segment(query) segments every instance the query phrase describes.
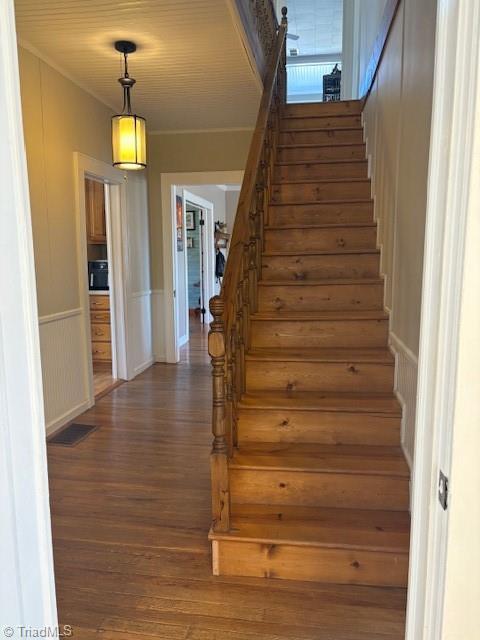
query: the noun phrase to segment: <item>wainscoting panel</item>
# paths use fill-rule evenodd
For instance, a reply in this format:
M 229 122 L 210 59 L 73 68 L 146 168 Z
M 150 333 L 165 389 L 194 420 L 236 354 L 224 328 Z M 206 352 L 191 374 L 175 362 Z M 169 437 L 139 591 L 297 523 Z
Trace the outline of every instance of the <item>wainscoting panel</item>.
M 152 324 L 153 348 L 154 358 L 156 362 L 166 362 L 165 328 L 164 327 L 165 322 L 164 303 L 164 290 L 156 289 L 152 291 L 151 303 L 152 305 Z
M 151 290 L 132 293 L 129 303 L 129 320 L 131 331 L 132 343 L 132 359 L 133 377 L 139 374 L 154 362 L 152 347 L 152 327 Z
M 39 322 L 41 358 L 44 396 L 45 415 L 47 435 L 51 433 L 81 413 L 89 407 L 87 380 L 88 368 L 84 335 L 82 310 L 78 308 L 47 316 L 40 317 Z
M 412 470 L 413 462 L 415 435 L 416 401 L 417 387 L 418 359 L 393 332 L 390 332 L 390 344 L 395 356 L 396 361 L 395 382 L 395 392 L 403 408 L 402 429 L 402 445 L 409 465 Z

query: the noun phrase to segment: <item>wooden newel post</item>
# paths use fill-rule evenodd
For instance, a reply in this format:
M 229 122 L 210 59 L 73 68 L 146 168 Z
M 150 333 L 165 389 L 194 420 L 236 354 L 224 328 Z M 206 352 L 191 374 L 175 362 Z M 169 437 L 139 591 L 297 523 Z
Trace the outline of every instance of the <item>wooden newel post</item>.
M 224 312 L 224 302 L 221 296 L 214 296 L 210 301 L 209 307 L 213 318 L 208 337 L 208 348 L 212 366 L 213 391 L 212 431 L 214 436 L 211 457 L 212 502 L 213 520 L 213 527 L 215 531 L 229 531 L 230 498 L 229 493 L 228 470 L 228 447 L 226 431 L 225 406 L 226 402 L 225 391 L 225 332 L 223 316 Z

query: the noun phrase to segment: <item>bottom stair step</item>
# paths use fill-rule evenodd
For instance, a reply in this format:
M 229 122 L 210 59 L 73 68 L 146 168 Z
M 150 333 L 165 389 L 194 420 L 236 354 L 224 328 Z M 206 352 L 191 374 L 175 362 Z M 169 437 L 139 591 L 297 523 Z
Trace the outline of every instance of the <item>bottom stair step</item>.
M 408 512 L 373 511 L 367 510 L 243 504 L 234 506 L 230 531 L 226 533 L 211 532 L 214 574 L 219 575 L 231 575 L 290 579 L 329 583 L 400 587 L 405 587 L 407 583 L 410 518 Z

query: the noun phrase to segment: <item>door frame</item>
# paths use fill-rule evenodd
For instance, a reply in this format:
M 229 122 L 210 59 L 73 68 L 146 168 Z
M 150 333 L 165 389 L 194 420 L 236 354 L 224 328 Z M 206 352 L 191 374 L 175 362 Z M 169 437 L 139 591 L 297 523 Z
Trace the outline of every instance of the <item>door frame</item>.
M 227 171 L 165 173 L 160 174 L 162 208 L 163 250 L 164 292 L 164 334 L 166 358 L 166 363 L 175 363 L 179 361 L 180 355 L 178 340 L 177 310 L 178 306 L 175 295 L 177 286 L 175 265 L 176 255 L 176 233 L 173 214 L 175 210 L 175 185 L 182 185 L 201 186 L 223 184 L 241 184 L 243 180 L 244 170 L 239 170 Z
M 437 496 L 440 469 L 450 478 L 459 337 L 461 332 L 460 320 L 467 220 L 472 215 L 470 199 L 477 194 L 476 177 L 472 170 L 474 155 L 480 141 L 480 121 L 475 118 L 480 94 L 480 76 L 478 72 L 480 57 L 480 6 L 467 0 L 438 0 L 435 65 L 425 241 L 414 466 L 413 470 L 412 521 L 406 636 L 407 640 L 441 640 L 449 519 L 449 510 L 443 511 Z M 462 488 L 450 485 L 450 500 L 460 497 Z
M 74 157 L 76 217 L 78 271 L 80 300 L 83 319 L 83 338 L 85 361 L 85 384 L 89 406 L 93 405 L 95 401 L 94 395 L 90 307 L 86 227 L 85 178 L 93 178 L 105 184 L 105 201 L 107 236 L 107 251 L 109 262 L 109 268 L 111 311 L 112 372 L 114 376 L 125 380 L 129 379 L 129 355 L 127 347 L 127 292 L 126 235 L 126 183 L 123 173 L 106 163 L 75 151 Z
M 212 238 L 212 252 L 204 250 L 204 254 L 205 266 L 204 270 L 205 274 L 205 298 L 204 302 L 206 307 L 205 320 L 205 324 L 210 323 L 212 318 L 208 306 L 208 302 L 215 293 L 215 264 L 214 245 L 213 241 L 214 237 L 214 221 L 215 211 L 213 203 L 190 192 L 186 189 L 183 189 L 184 207 L 186 212 L 186 203 L 188 202 L 202 210 L 204 213 L 205 226 L 204 224 L 204 241 L 208 238 Z M 187 309 L 187 334 L 189 337 L 189 314 Z M 188 269 L 186 269 L 186 285 L 188 288 Z M 188 255 L 186 250 L 186 259 L 188 268 Z M 185 235 L 187 230 L 185 226 Z
M 2 514 L 2 525 L 0 530 L 0 618 L 3 624 L 18 630 L 19 625 L 41 628 L 57 628 L 57 617 L 51 531 L 39 329 L 29 188 L 22 116 L 14 5 L 12 0 L 4 0 L 0 5 L 0 149 L 0 263 L 3 276 L 0 280 L 0 510 Z

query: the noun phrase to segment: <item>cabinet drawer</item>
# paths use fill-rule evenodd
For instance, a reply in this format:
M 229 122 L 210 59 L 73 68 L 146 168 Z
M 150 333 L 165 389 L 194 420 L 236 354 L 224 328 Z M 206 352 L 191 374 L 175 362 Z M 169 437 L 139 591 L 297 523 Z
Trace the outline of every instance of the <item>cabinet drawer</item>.
M 92 342 L 92 357 L 93 361 L 111 361 L 111 344 L 106 342 L 105 343 L 99 342 Z
M 110 322 L 110 314 L 108 310 L 106 311 L 91 311 L 90 315 L 91 323 L 94 324 L 100 323 L 105 324 L 109 324 Z
M 91 336 L 93 342 L 100 341 L 100 342 L 104 341 L 109 342 L 111 339 L 111 335 L 110 324 L 100 323 L 92 323 L 91 330 Z
M 105 295 L 90 295 L 90 310 L 105 309 L 110 309 L 110 303 L 109 296 Z

